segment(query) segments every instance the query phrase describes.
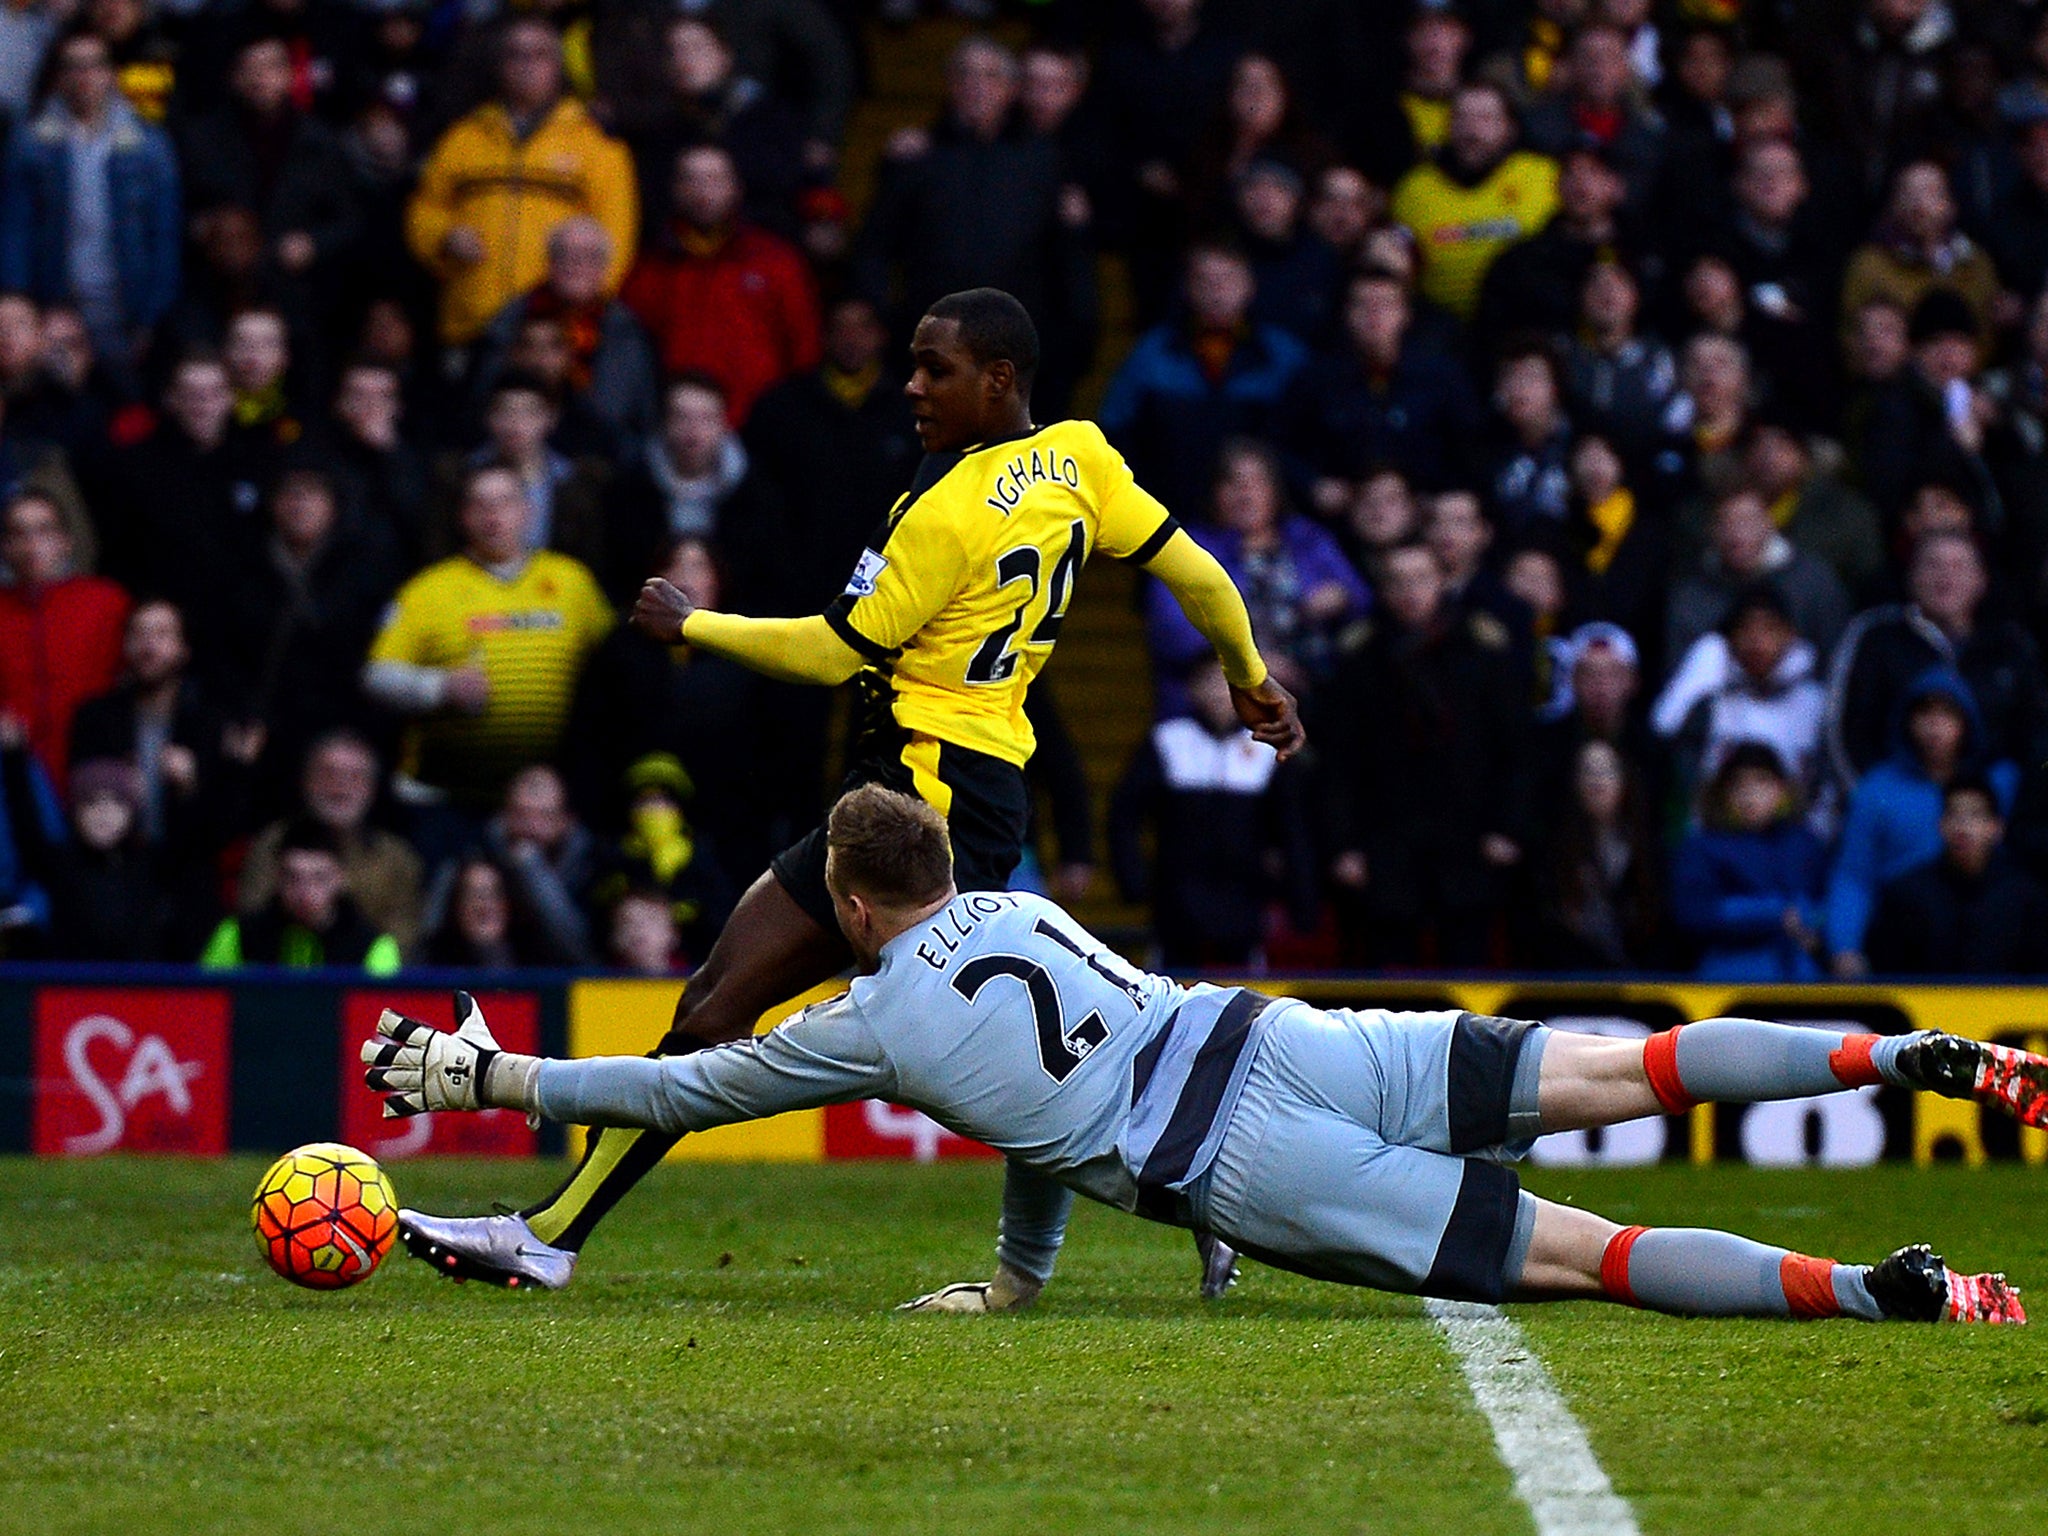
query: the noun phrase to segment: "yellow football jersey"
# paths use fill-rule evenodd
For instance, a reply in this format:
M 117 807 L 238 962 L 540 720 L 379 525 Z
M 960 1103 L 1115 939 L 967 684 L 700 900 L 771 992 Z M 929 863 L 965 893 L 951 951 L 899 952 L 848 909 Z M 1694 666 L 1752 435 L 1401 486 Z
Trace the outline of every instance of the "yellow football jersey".
M 1482 182 L 1468 186 L 1454 180 L 1435 164 L 1427 161 L 1408 172 L 1395 188 L 1390 207 L 1391 216 L 1415 235 L 1421 267 L 1418 286 L 1423 296 L 1467 320 L 1474 311 L 1486 272 L 1503 249 L 1540 231 L 1557 207 L 1557 165 L 1546 157 L 1519 150 L 1507 156 Z
M 1149 560 L 1179 526 L 1162 504 L 1136 484 L 1132 472 L 1092 421 L 1064 421 L 1006 440 L 926 457 L 914 482 L 862 555 L 847 587 L 824 615 L 837 635 L 889 676 L 897 725 L 1022 766 L 1035 742 L 1024 712 L 1025 691 L 1051 652 L 1085 560 L 1098 548 L 1116 558 Z
M 417 574 L 401 588 L 370 651 L 370 659 L 441 668 L 479 664 L 490 682 L 490 703 L 479 716 L 440 714 L 415 723 L 408 733 L 403 767 L 424 781 L 472 797 L 490 797 L 519 767 L 551 756 L 559 742 L 583 663 L 616 622 L 614 611 L 588 569 L 571 557 L 545 550 L 535 553 L 509 582 L 462 556 L 446 559 Z

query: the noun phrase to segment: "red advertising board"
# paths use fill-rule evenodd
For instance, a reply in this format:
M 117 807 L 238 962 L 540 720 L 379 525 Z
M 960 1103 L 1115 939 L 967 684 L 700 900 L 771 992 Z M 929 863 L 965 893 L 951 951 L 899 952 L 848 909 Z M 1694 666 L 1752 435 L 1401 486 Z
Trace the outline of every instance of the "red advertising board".
M 84 1156 L 119 1150 L 214 1155 L 227 1151 L 231 1006 L 228 992 L 214 989 L 43 987 L 34 1003 L 35 1087 L 31 1145 L 38 1154 Z
M 991 1158 L 1001 1155 L 982 1143 L 956 1135 L 919 1111 L 878 1100 L 871 1100 L 825 1107 L 824 1150 L 826 1159 L 900 1159 L 928 1162 L 944 1158 Z
M 384 1119 L 382 1097 L 365 1087 L 359 1047 L 375 1034 L 377 1020 L 385 1007 L 443 1028 L 454 1028 L 449 991 L 380 991 L 348 991 L 342 1006 L 340 1118 L 341 1139 L 383 1162 L 428 1153 L 473 1156 L 533 1156 L 538 1138 L 518 1112 L 499 1110 L 476 1113 L 433 1113 L 399 1119 Z M 526 1054 L 540 1053 L 539 998 L 532 992 L 475 993 L 492 1032 L 505 1049 Z

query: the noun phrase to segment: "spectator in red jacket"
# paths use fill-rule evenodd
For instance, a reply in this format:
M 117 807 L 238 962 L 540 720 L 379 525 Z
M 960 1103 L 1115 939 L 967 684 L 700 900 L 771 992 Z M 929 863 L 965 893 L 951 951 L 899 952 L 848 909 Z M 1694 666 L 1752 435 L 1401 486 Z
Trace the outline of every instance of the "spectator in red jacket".
M 802 255 L 791 243 L 738 218 L 744 192 L 727 149 L 700 144 L 677 155 L 674 189 L 677 214 L 663 240 L 639 261 L 627 280 L 622 297 L 653 333 L 665 371 L 706 373 L 725 387 L 731 423 L 742 425 L 757 397 L 775 382 L 817 366 L 821 353 L 819 304 L 813 280 Z
M 75 571 L 74 539 L 57 505 L 40 492 L 23 492 L 9 502 L 0 526 L 0 556 L 13 580 L 0 590 L 0 712 L 14 717 L 25 727 L 29 744 L 51 777 L 62 785 L 72 716 L 79 702 L 110 690 L 120 673 L 123 634 L 130 606 L 128 594 L 113 581 Z

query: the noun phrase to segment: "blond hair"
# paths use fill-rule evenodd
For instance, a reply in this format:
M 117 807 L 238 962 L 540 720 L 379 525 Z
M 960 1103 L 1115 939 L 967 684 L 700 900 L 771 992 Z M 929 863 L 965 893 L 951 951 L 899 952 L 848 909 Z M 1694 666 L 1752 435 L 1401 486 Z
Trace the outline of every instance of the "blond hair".
M 843 795 L 831 810 L 827 825 L 827 847 L 834 856 L 834 868 L 840 884 L 884 906 L 909 907 L 935 900 L 946 893 L 952 882 L 952 856 L 946 820 L 937 810 L 919 798 L 870 783 Z

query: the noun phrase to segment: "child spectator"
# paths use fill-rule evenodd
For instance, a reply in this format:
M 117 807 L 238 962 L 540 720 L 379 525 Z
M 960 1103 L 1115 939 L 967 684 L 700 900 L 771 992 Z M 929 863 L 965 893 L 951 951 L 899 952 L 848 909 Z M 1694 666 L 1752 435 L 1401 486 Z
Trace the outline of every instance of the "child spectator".
M 1267 904 L 1284 890 L 1301 929 L 1312 927 L 1315 902 L 1313 866 L 1299 780 L 1270 748 L 1256 742 L 1237 718 L 1220 666 L 1212 660 L 1196 668 L 1188 686 L 1194 714 L 1157 723 L 1131 759 L 1110 803 L 1109 836 L 1114 874 L 1125 900 L 1152 903 L 1162 965 L 1170 969 L 1241 967 L 1253 962 L 1264 932 Z M 1141 846 L 1148 829 L 1154 833 L 1154 853 L 1148 863 Z
M 2017 793 L 2020 773 L 2011 761 L 1989 760 L 1979 709 L 1971 686 L 1952 669 L 1937 667 L 1926 670 L 1903 694 L 1893 728 L 1893 753 L 1863 776 L 1852 792 L 1837 861 L 1829 886 L 1827 931 L 1835 974 L 1853 980 L 1869 972 L 1862 946 L 1878 893 L 1884 883 L 1936 857 L 1940 849 L 1940 822 L 1945 786 L 1965 776 L 1980 774 L 1998 791 L 2000 815 L 2009 812 Z
M 664 892 L 652 889 L 629 889 L 613 906 L 610 918 L 608 952 L 613 967 L 629 974 L 647 977 L 672 977 L 684 968 L 680 937 L 673 905 Z
M 169 953 L 171 895 L 158 874 L 158 860 L 140 833 L 141 781 L 132 764 L 118 759 L 88 759 L 75 765 L 70 786 L 69 841 L 48 848 L 46 877 L 51 901 L 50 957 L 83 962 L 140 962 L 184 958 Z
M 1677 925 L 1696 940 L 1702 952 L 1696 973 L 1704 979 L 1753 982 L 1802 981 L 1820 978 L 1820 896 L 1825 867 L 1825 847 L 1801 820 L 1802 807 L 1786 768 L 1772 747 L 1747 742 L 1730 750 L 1709 782 L 1702 800 L 1702 828 L 1688 836 L 1676 852 L 1672 878 L 1672 912 Z
M 401 953 L 395 940 L 366 921 L 348 896 L 340 843 L 332 829 L 307 818 L 296 821 L 280 837 L 278 888 L 272 900 L 254 914 L 223 919 L 199 959 L 202 970 L 232 970 L 254 965 L 307 969 L 355 966 L 370 975 L 391 975 L 401 967 Z
M 1546 968 L 1564 971 L 1618 971 L 1652 969 L 1661 962 L 1664 920 L 1659 852 L 1642 783 L 1610 742 L 1594 738 L 1581 745 L 1573 769 L 1563 818 L 1546 844 L 1536 876 L 1537 907 L 1536 960 Z
M 1950 781 L 1944 788 L 1939 826 L 1940 855 L 1888 881 L 1881 889 L 1864 946 L 1872 973 L 1883 975 L 1909 974 L 1982 977 L 2037 975 L 2048 969 L 2041 936 L 2048 927 L 2048 890 L 2020 868 L 2003 847 L 2007 822 L 1999 792 L 1987 778 L 1968 774 Z
M 1787 604 L 1776 589 L 1763 583 L 1741 593 L 1716 632 L 1701 637 L 1678 662 L 1671 679 L 1653 707 L 1651 721 L 1657 735 L 1672 744 L 1677 758 L 1676 784 L 1688 796 L 1737 743 L 1761 741 L 1773 747 L 1810 803 L 1822 785 L 1826 690 L 1815 677 L 1816 650 L 1797 636 Z
M 593 886 L 592 902 L 602 909 L 632 890 L 664 892 L 680 946 L 689 954 L 702 956 L 732 908 L 736 894 L 713 849 L 702 841 L 686 814 L 694 788 L 688 775 L 674 758 L 657 752 L 630 765 L 624 777 L 628 808 L 624 833 L 606 852 L 608 869 Z

